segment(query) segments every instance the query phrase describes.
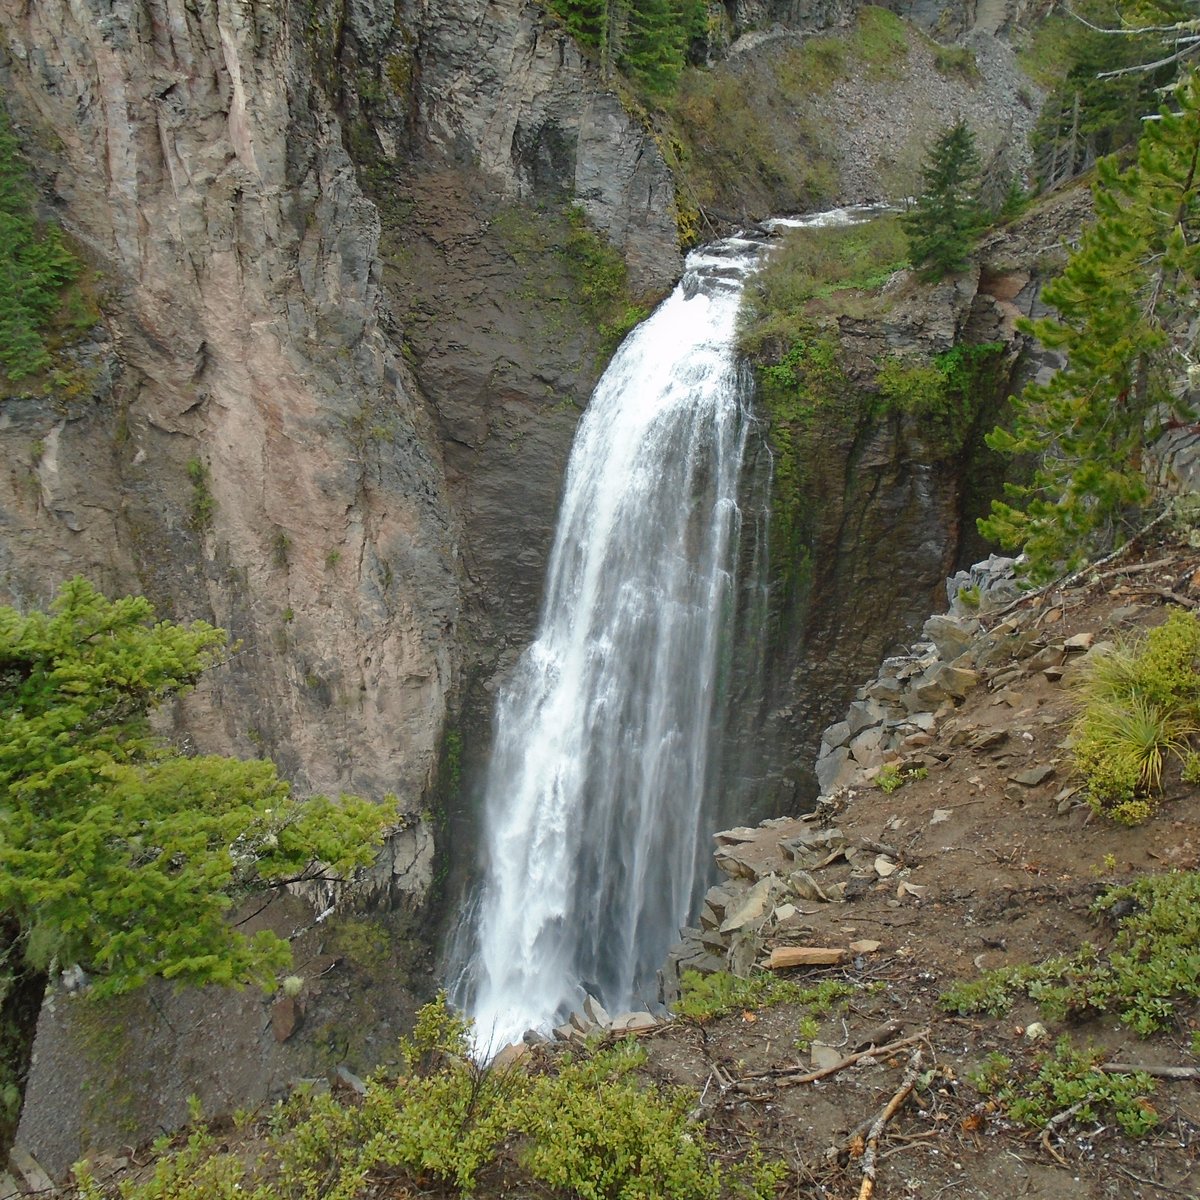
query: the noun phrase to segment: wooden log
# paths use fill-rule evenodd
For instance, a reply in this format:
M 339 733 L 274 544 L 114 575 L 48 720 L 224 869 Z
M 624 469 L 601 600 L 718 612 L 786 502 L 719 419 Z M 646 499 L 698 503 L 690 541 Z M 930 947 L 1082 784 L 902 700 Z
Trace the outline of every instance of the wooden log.
M 773 949 L 767 964 L 770 970 L 779 970 L 803 966 L 830 965 L 841 963 L 847 957 L 848 951 L 844 949 L 827 947 L 800 947 L 786 946 Z

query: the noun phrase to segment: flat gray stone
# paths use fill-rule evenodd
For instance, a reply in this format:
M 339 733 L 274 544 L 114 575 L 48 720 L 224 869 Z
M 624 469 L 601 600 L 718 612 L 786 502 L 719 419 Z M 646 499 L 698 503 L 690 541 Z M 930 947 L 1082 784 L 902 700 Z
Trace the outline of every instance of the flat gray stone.
M 1055 774 L 1055 767 L 1048 765 L 1041 765 L 1016 772 L 1008 776 L 1012 781 L 1027 787 L 1037 786 L 1044 782 Z
M 816 774 L 821 792 L 826 793 L 832 790 L 836 784 L 844 766 L 850 758 L 850 751 L 843 746 L 835 749 L 818 759 L 816 766 Z
M 844 745 L 850 739 L 851 733 L 849 723 L 843 720 L 828 727 L 822 735 L 822 743 L 831 750 Z
M 611 1017 L 599 1000 L 589 994 L 584 1000 L 584 1015 L 597 1026 L 604 1028 L 611 1026 Z

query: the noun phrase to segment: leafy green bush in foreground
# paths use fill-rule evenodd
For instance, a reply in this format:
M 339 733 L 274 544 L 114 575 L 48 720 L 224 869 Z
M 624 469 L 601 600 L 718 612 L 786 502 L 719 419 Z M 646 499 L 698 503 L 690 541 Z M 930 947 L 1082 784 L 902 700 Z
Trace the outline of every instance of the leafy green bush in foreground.
M 660 1196 L 680 1200 L 715 1200 L 730 1195 L 767 1200 L 782 1171 L 753 1152 L 739 1165 L 718 1163 L 710 1143 L 686 1115 L 696 1102 L 690 1093 L 645 1087 L 633 1075 L 645 1056 L 632 1042 L 589 1057 L 563 1060 L 553 1072 L 539 1073 L 519 1065 L 491 1070 L 473 1063 L 468 1054 L 468 1024 L 437 1002 L 422 1009 L 413 1036 L 400 1043 L 405 1067 L 400 1077 L 374 1076 L 359 1100 L 298 1094 L 276 1110 L 257 1159 L 200 1128 L 175 1152 L 160 1157 L 149 1179 L 120 1187 L 121 1200 L 364 1200 L 386 1181 L 417 1187 L 447 1184 L 466 1196 L 494 1179 L 503 1190 L 520 1178 L 588 1200 L 638 1200 Z M 82 1166 L 77 1168 L 80 1200 L 104 1200 L 112 1194 Z

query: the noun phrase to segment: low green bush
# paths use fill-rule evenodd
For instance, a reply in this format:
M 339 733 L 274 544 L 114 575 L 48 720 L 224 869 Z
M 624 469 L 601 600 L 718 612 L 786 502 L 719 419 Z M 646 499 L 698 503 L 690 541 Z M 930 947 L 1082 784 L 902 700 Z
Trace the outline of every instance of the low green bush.
M 1035 1129 L 1044 1129 L 1052 1118 L 1074 1109 L 1073 1120 L 1078 1123 L 1098 1120 L 1109 1115 L 1130 1136 L 1143 1136 L 1158 1126 L 1160 1118 L 1148 1100 L 1155 1090 L 1154 1080 L 1143 1071 L 1128 1074 L 1103 1072 L 1097 1068 L 1104 1056 L 1100 1051 L 1077 1049 L 1068 1037 L 1062 1037 L 1052 1049 L 1037 1055 L 1034 1072 L 1015 1070 L 1012 1060 L 998 1052 L 988 1056 L 977 1070 L 968 1074 L 968 1079 L 978 1091 L 995 1099 L 1012 1120 Z
M 495 1070 L 473 1062 L 468 1052 L 469 1025 L 439 1002 L 420 1011 L 414 1034 L 400 1043 L 404 1069 L 399 1076 L 376 1074 L 357 1101 L 300 1092 L 274 1110 L 257 1145 L 237 1146 L 199 1127 L 175 1150 L 164 1148 L 149 1178 L 112 1187 L 101 1184 L 84 1165 L 76 1168 L 80 1200 L 333 1200 L 367 1200 L 389 1186 L 396 1195 L 448 1186 L 462 1193 L 505 1194 L 516 1181 L 539 1192 L 549 1189 L 590 1200 L 641 1200 L 659 1196 L 682 1200 L 717 1200 L 731 1194 L 763 1200 L 772 1197 L 783 1170 L 751 1148 L 740 1162 L 721 1158 L 688 1115 L 695 1105 L 694 1094 L 644 1085 L 636 1075 L 645 1055 L 631 1042 L 592 1056 L 565 1060 L 546 1071 L 527 1070 L 520 1064 Z
M 771 255 L 748 289 L 740 333 L 743 350 L 755 354 L 768 338 L 795 337 L 811 318 L 813 303 L 849 291 L 874 291 L 907 263 L 907 241 L 896 215 L 888 214 L 858 225 L 799 228 L 789 232 L 776 252 Z
M 1093 907 L 1096 914 L 1123 912 L 1118 931 L 1104 954 L 1088 943 L 1072 956 L 1054 958 L 1043 963 L 1001 968 L 948 988 L 938 1000 L 942 1009 L 962 1015 L 981 1013 L 997 1017 L 1006 1013 L 1019 995 L 1027 995 L 1051 1019 L 1082 1019 L 1101 1014 L 1113 1014 L 1143 1037 L 1178 1024 L 1178 1006 L 1200 1000 L 1200 871 L 1145 875 L 1134 883 L 1107 890 Z
M 681 977 L 682 995 L 672 1010 L 676 1016 L 701 1022 L 731 1013 L 788 1004 L 798 1005 L 808 1010 L 807 1017 L 824 1016 L 838 1008 L 843 1001 L 858 991 L 855 985 L 840 979 L 827 979 L 813 985 L 805 985 L 761 970 L 744 979 L 727 972 L 704 974 L 687 970 Z

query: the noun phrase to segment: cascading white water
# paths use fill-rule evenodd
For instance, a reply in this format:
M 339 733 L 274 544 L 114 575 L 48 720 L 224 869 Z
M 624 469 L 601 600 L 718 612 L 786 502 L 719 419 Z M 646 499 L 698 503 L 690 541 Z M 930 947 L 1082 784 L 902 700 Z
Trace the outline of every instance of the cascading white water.
M 534 1028 L 544 1030 L 591 992 L 613 1011 L 654 999 L 655 975 L 706 882 L 707 834 L 715 827 L 713 775 L 719 707 L 721 644 L 733 607 L 738 478 L 748 425 L 746 376 L 733 347 L 742 287 L 762 252 L 762 243 L 732 238 L 692 254 L 677 290 L 622 345 L 599 383 L 575 436 L 549 571 L 540 630 L 498 701 L 495 741 L 485 794 L 486 881 L 474 909 L 473 950 L 455 997 L 475 1020 L 477 1044 L 484 1055 Z M 806 219 L 814 223 L 854 219 L 841 212 Z

